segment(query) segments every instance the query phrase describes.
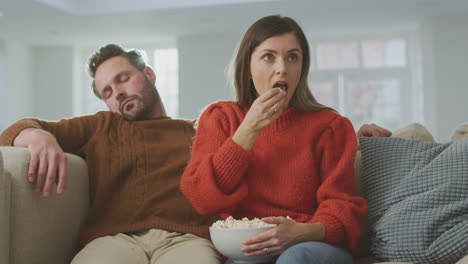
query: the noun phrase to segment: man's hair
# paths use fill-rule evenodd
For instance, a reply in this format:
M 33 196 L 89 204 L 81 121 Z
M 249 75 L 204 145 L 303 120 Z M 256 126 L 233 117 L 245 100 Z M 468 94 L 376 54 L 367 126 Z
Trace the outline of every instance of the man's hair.
M 145 62 L 140 53 L 136 50 L 132 50 L 126 51 L 118 45 L 114 44 L 109 44 L 100 48 L 99 51 L 92 55 L 89 60 L 88 67 L 88 71 L 92 79 L 92 88 L 94 93 L 98 98 L 102 99 L 96 89 L 95 84 L 95 75 L 98 67 L 104 62 L 109 59 L 114 57 L 119 56 L 123 57 L 127 59 L 129 63 L 142 72 L 146 66 Z

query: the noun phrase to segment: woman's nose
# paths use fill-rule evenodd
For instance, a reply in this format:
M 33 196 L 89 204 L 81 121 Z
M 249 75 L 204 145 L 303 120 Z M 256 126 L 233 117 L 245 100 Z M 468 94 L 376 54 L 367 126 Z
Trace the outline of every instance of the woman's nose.
M 275 66 L 276 75 L 277 74 L 285 74 L 287 71 L 287 66 L 284 60 L 278 60 Z

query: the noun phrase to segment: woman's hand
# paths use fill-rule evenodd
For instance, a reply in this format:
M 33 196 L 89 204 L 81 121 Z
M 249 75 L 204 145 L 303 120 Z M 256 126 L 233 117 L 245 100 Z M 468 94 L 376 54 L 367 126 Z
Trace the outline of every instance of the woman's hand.
M 279 88 L 274 89 L 270 90 L 257 98 L 253 103 L 246 116 L 242 123 L 245 123 L 248 127 L 254 131 L 260 132 L 261 131 L 268 126 L 273 122 L 280 116 L 282 111 L 286 107 L 284 105 L 287 93 Z
M 261 131 L 275 121 L 281 114 L 287 105 L 286 98 L 287 93 L 279 88 L 270 90 L 257 98 L 253 103 L 242 122 L 233 136 L 233 141 L 238 144 L 246 150 L 251 150 L 252 147 Z
M 311 224 L 307 223 L 298 223 L 289 218 L 283 217 L 267 217 L 262 219 L 266 223 L 276 224 L 277 226 L 272 228 L 269 230 L 246 240 L 241 250 L 247 256 L 267 256 L 278 255 L 282 253 L 290 247 L 296 244 L 307 241 L 322 241 L 325 236 L 325 229 L 322 223 L 315 223 Z

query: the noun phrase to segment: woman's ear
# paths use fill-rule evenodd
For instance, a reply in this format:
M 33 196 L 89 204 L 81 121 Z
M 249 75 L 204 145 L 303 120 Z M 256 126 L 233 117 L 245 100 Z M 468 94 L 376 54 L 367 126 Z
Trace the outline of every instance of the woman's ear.
M 144 68 L 143 72 L 147 78 L 151 81 L 151 83 L 155 84 L 156 78 L 155 72 L 149 67 L 148 66 Z

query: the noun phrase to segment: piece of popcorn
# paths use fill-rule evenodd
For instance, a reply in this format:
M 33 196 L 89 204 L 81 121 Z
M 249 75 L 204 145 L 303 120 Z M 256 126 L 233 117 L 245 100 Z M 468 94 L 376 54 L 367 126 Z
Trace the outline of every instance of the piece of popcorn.
M 234 219 L 231 215 L 225 220 L 219 220 L 214 223 L 213 223 L 211 227 L 216 228 L 239 228 L 266 227 L 275 226 L 275 224 L 270 224 L 266 223 L 260 219 L 259 218 L 255 218 L 251 220 L 245 217 L 240 220 L 238 220 Z M 291 219 L 289 216 L 286 218 Z

